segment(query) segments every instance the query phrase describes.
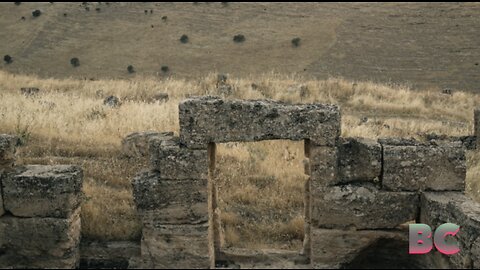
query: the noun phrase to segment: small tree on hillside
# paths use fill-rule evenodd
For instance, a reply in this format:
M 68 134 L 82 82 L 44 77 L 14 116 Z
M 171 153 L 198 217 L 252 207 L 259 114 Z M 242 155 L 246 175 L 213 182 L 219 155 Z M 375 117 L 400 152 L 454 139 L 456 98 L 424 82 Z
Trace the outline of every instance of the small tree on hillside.
M 9 64 L 13 61 L 12 57 L 9 55 L 5 55 L 4 58 L 3 58 L 6 63 Z
M 71 59 L 70 62 L 73 67 L 77 67 L 80 66 L 80 63 L 78 58 L 75 57 Z

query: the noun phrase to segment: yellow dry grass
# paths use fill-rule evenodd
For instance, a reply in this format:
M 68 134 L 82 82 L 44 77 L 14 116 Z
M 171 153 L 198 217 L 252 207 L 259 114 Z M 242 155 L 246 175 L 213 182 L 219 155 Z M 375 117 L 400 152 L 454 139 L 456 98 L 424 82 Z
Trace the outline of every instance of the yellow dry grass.
M 15 75 L 0 71 L 0 133 L 18 134 L 27 144 L 18 150 L 18 164 L 32 163 L 45 164 L 72 163 L 81 165 L 85 171 L 84 189 L 86 200 L 82 209 L 83 237 L 103 240 L 138 239 L 140 228 L 132 200 L 130 181 L 134 174 L 147 166 L 146 160 L 127 160 L 120 155 L 121 139 L 131 132 L 144 130 L 175 131 L 178 135 L 178 102 L 190 95 L 223 95 L 216 87 L 216 74 L 195 80 L 143 78 L 128 80 L 110 80 L 40 79 L 34 76 Z M 473 109 L 480 101 L 480 95 L 458 91 L 446 96 L 436 91 L 412 91 L 403 85 L 385 85 L 368 82 L 353 82 L 338 78 L 315 80 L 292 76 L 288 77 L 271 73 L 241 78 L 228 78 L 234 90 L 231 98 L 257 99 L 266 98 L 298 103 L 314 102 L 339 104 L 342 109 L 342 136 L 357 136 L 373 138 L 388 136 L 418 137 L 425 133 L 464 135 L 473 133 Z M 284 141 L 267 141 L 255 143 L 232 143 L 219 145 L 217 165 L 221 207 L 227 245 L 250 247 L 272 246 L 297 249 L 303 234 L 302 218 L 303 196 L 303 143 Z M 479 198 L 480 156 L 469 153 L 468 190 L 474 197 Z M 122 106 L 113 109 L 103 105 L 103 98 L 113 94 L 122 100 Z M 37 87 L 41 89 L 39 96 L 27 97 L 20 94 L 20 87 Z M 150 99 L 159 92 L 168 93 L 171 99 L 165 103 L 149 103 Z M 301 85 L 305 86 L 302 97 L 299 90 Z

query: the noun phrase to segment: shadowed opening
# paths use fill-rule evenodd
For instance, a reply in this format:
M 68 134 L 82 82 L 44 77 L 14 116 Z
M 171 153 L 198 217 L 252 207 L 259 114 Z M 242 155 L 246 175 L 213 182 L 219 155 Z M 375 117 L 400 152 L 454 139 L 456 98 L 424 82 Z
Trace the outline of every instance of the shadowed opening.
M 350 262 L 342 267 L 344 269 L 416 269 L 423 268 L 423 269 L 430 268 L 426 264 L 425 258 L 421 256 L 416 256 L 408 254 L 408 242 L 404 240 L 381 238 L 363 250 Z

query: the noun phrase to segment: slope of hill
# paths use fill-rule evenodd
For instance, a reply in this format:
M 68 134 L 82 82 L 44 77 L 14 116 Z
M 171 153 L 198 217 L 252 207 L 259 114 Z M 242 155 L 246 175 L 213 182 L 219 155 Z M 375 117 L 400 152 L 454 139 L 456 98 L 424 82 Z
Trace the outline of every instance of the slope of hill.
M 447 88 L 480 91 L 480 48 L 479 21 L 480 7 L 479 3 L 403 4 L 389 4 L 285 3 L 279 4 L 255 3 L 41 3 L 1 3 L 0 8 L 0 56 L 11 55 L 14 62 L 0 64 L 0 68 L 9 72 L 39 75 L 43 77 L 108 78 L 126 78 L 142 75 L 189 77 L 202 76 L 214 71 L 240 76 L 276 71 L 287 74 L 293 73 L 322 79 L 333 76 L 356 80 L 368 80 L 409 84 L 415 88 Z M 69 63 L 72 57 L 79 57 L 80 66 L 75 68 Z M 244 34 L 245 42 L 233 42 L 233 35 Z M 291 40 L 297 37 L 301 39 L 298 48 L 292 45 Z M 136 72 L 132 75 L 127 72 L 127 65 L 133 65 Z M 188 36 L 188 43 L 182 43 L 178 40 L 184 34 Z M 34 9 L 42 10 L 39 17 L 31 16 Z M 162 66 L 169 66 L 169 72 L 162 72 Z

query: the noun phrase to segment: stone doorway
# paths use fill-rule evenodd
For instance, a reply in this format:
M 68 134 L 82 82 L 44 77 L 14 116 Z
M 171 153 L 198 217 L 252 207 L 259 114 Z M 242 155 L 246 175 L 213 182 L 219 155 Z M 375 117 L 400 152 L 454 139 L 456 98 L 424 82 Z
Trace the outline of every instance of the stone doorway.
M 274 253 L 278 256 L 295 257 L 290 260 L 299 259 L 303 251 L 303 245 L 306 230 L 305 223 L 305 203 L 307 199 L 305 189 L 308 178 L 305 171 L 304 141 L 276 140 L 272 141 L 268 140 L 259 142 L 211 144 L 209 158 L 212 171 L 209 177 L 213 187 L 213 216 L 217 231 L 215 245 L 217 266 L 228 265 L 231 254 L 250 254 L 263 253 L 267 260 L 274 260 L 269 254 Z

